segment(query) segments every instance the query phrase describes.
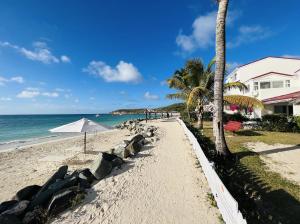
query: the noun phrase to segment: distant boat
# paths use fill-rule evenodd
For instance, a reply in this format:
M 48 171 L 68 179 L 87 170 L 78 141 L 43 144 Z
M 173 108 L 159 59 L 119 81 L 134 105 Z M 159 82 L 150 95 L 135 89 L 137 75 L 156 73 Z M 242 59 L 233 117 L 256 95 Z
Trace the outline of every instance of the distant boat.
M 101 115 L 97 114 L 94 116 L 98 117 Z

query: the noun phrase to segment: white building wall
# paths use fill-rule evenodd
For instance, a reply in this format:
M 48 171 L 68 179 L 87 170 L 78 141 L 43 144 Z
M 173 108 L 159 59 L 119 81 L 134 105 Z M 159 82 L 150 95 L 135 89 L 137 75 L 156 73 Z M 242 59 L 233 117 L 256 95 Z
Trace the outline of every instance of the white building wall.
M 299 116 L 300 116 L 300 105 L 295 105 L 294 103 L 293 107 L 293 111 L 294 115 Z

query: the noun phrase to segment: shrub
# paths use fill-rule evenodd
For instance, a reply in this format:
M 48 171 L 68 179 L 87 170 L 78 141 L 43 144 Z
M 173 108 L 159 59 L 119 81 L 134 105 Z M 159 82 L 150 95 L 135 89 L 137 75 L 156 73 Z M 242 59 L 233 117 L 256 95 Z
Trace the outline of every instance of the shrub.
M 294 120 L 297 125 L 298 129 L 300 129 L 300 116 L 294 116 Z
M 236 121 L 241 122 L 250 120 L 248 118 L 239 113 L 230 114 L 224 113 L 223 115 L 223 119 L 226 124 L 229 121 Z
M 299 131 L 299 126 L 298 128 L 297 122 L 298 118 L 294 117 L 289 117 L 289 119 L 286 115 L 280 114 L 269 114 L 271 115 L 266 115 L 262 116 L 262 122 L 261 126 L 263 130 L 270 131 L 289 132 L 295 132 Z

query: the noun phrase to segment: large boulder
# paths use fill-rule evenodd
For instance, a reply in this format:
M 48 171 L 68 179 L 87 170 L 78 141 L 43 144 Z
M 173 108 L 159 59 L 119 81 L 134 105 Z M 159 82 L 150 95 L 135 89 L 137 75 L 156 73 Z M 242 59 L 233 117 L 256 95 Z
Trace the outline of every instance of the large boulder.
M 84 179 L 89 183 L 91 184 L 96 179 L 94 175 L 91 173 L 90 169 L 86 168 L 87 169 L 84 169 L 80 171 L 79 172 L 79 177 L 80 179 Z
M 1 215 L 7 214 L 12 215 L 14 215 L 19 216 L 17 215 L 22 215 L 26 209 L 29 203 L 29 201 L 24 201 L 26 200 L 22 201 L 21 201 L 16 204 L 11 208 L 8 210 L 4 211 Z
M 22 222 L 16 215 L 6 214 L 5 215 L 1 215 L 0 218 L 0 223 L 3 224 L 22 224 Z
M 66 164 L 65 166 L 61 166 L 52 176 L 49 180 L 45 183 L 37 194 L 36 197 L 38 197 L 43 191 L 47 190 L 50 185 L 56 182 L 61 179 L 64 179 L 65 175 L 66 175 L 68 170 L 68 166 Z
M 0 206 L 0 214 L 4 213 L 3 212 L 12 208 L 17 204 L 18 204 L 18 201 L 16 200 L 9 200 L 11 201 L 6 201 L 1 203 Z
M 112 171 L 113 167 L 111 162 L 104 159 L 103 154 L 104 153 L 100 153 L 97 158 L 93 163 L 90 170 L 91 170 L 91 173 L 95 176 L 97 180 L 101 180 L 102 179 L 106 176 Z
M 126 149 L 127 144 L 121 144 L 117 146 L 111 150 L 111 154 L 113 154 L 121 158 L 126 158 L 130 156 L 130 151 L 129 153 L 128 149 Z M 129 145 L 129 142 L 128 143 Z
M 126 146 L 126 150 L 128 150 L 131 156 L 132 155 L 136 155 L 141 150 L 142 146 L 139 142 L 131 141 L 133 142 L 128 143 L 130 144 Z
M 23 224 L 45 224 L 47 220 L 47 214 L 46 210 L 40 207 L 35 207 L 33 210 L 26 213 L 22 221 Z
M 37 185 L 32 185 L 25 187 L 17 192 L 15 197 L 14 198 L 19 201 L 26 200 L 30 200 L 28 201 L 32 200 L 35 195 L 40 191 L 42 187 Z
M 45 206 L 48 202 L 54 193 L 55 193 L 64 188 L 66 188 L 77 185 L 78 183 L 78 176 L 74 175 L 61 180 L 61 179 L 56 180 L 58 181 L 56 182 L 51 184 L 47 189 L 40 193 L 30 202 L 29 209 L 30 210 L 37 206 L 45 207 Z
M 138 143 L 144 140 L 144 136 L 140 134 L 139 134 L 137 135 L 136 135 L 133 137 L 132 138 L 130 141 L 131 142 L 138 142 Z
M 72 206 L 74 204 L 75 204 L 74 200 L 79 192 L 78 192 L 76 187 L 72 187 L 70 188 L 64 189 L 60 191 L 55 193 L 52 198 L 49 204 L 47 209 L 48 215 L 53 216 L 57 215 L 58 214 Z
M 106 160 L 111 162 L 112 164 L 113 169 L 115 167 L 116 167 L 120 168 L 123 163 L 124 163 L 123 159 L 114 154 L 112 154 L 104 152 L 103 154 L 103 158 Z

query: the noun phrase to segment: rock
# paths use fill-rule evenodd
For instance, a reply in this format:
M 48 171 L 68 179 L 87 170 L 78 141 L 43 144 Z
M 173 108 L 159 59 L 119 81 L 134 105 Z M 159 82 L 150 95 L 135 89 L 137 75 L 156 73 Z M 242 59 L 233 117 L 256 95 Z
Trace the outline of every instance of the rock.
M 115 147 L 111 152 L 111 154 L 113 154 L 121 158 L 126 158 L 130 156 L 130 154 L 128 150 L 127 148 L 126 150 L 126 144 L 125 146 L 121 145 L 119 145 Z
M 114 154 L 110 154 L 105 152 L 103 154 L 103 158 L 108 161 L 112 163 L 112 167 L 114 168 L 115 167 L 119 167 L 120 169 L 120 166 L 124 163 L 123 159 Z
M 144 139 L 143 135 L 139 134 L 137 135 L 136 135 L 129 141 L 131 142 L 135 141 L 133 142 L 139 142 L 143 140 L 144 140 Z
M 140 153 L 140 151 L 142 147 L 140 143 L 133 141 L 127 146 L 126 145 L 126 149 L 129 151 L 130 155 L 136 155 L 139 151 Z
M 16 193 L 15 199 L 20 201 L 25 200 L 30 200 L 28 201 L 32 200 L 35 195 L 40 191 L 42 187 L 37 185 L 32 185 L 28 186 L 20 190 Z
M 33 211 L 30 211 L 26 213 L 22 221 L 23 224 L 45 224 L 47 220 L 47 211 L 40 207 L 35 207 Z
M 31 201 L 29 206 L 29 210 L 32 210 L 34 207 L 39 206 L 44 207 L 48 202 L 52 196 L 54 194 L 60 190 L 64 188 L 66 188 L 77 185 L 78 181 L 79 181 L 78 176 L 74 175 L 63 180 L 59 180 L 48 187 L 48 189 L 42 192 L 34 198 L 35 199 Z
M 153 132 L 147 132 L 146 135 L 148 137 L 153 137 L 154 136 Z
M 54 216 L 67 209 L 72 206 L 74 200 L 78 192 L 77 192 L 76 188 L 73 187 L 73 188 L 64 189 L 54 194 L 54 195 L 51 200 L 47 209 L 48 213 L 48 215 Z
M 16 215 L 6 214 L 5 215 L 1 215 L 0 218 L 0 223 L 3 224 L 22 224 L 22 222 Z
M 103 157 L 103 153 L 100 153 L 99 155 L 92 165 L 91 169 L 90 169 L 92 174 L 96 177 L 97 180 L 101 180 L 102 179 L 106 176 L 111 172 L 113 167 L 111 162 L 104 159 Z
M 20 215 L 24 212 L 27 207 L 29 203 L 29 201 L 23 200 L 25 201 L 21 201 L 14 205 L 11 209 L 5 211 L 0 215 L 8 214 L 12 215 L 16 215 L 16 216 Z
M 36 197 L 38 197 L 43 191 L 47 190 L 50 185 L 54 183 L 58 180 L 60 179 L 64 179 L 65 175 L 66 175 L 68 170 L 68 166 L 65 165 L 65 166 L 60 167 L 46 183 L 45 183 L 37 194 Z
M 79 178 L 87 180 L 87 182 L 91 183 L 89 184 L 94 183 L 92 182 L 96 179 L 95 176 L 91 173 L 90 169 L 86 168 L 86 169 L 79 171 Z
M 1 203 L 0 206 L 0 214 L 1 214 L 5 211 L 10 209 L 14 207 L 18 202 L 17 200 L 9 200 L 11 201 L 6 201 Z

